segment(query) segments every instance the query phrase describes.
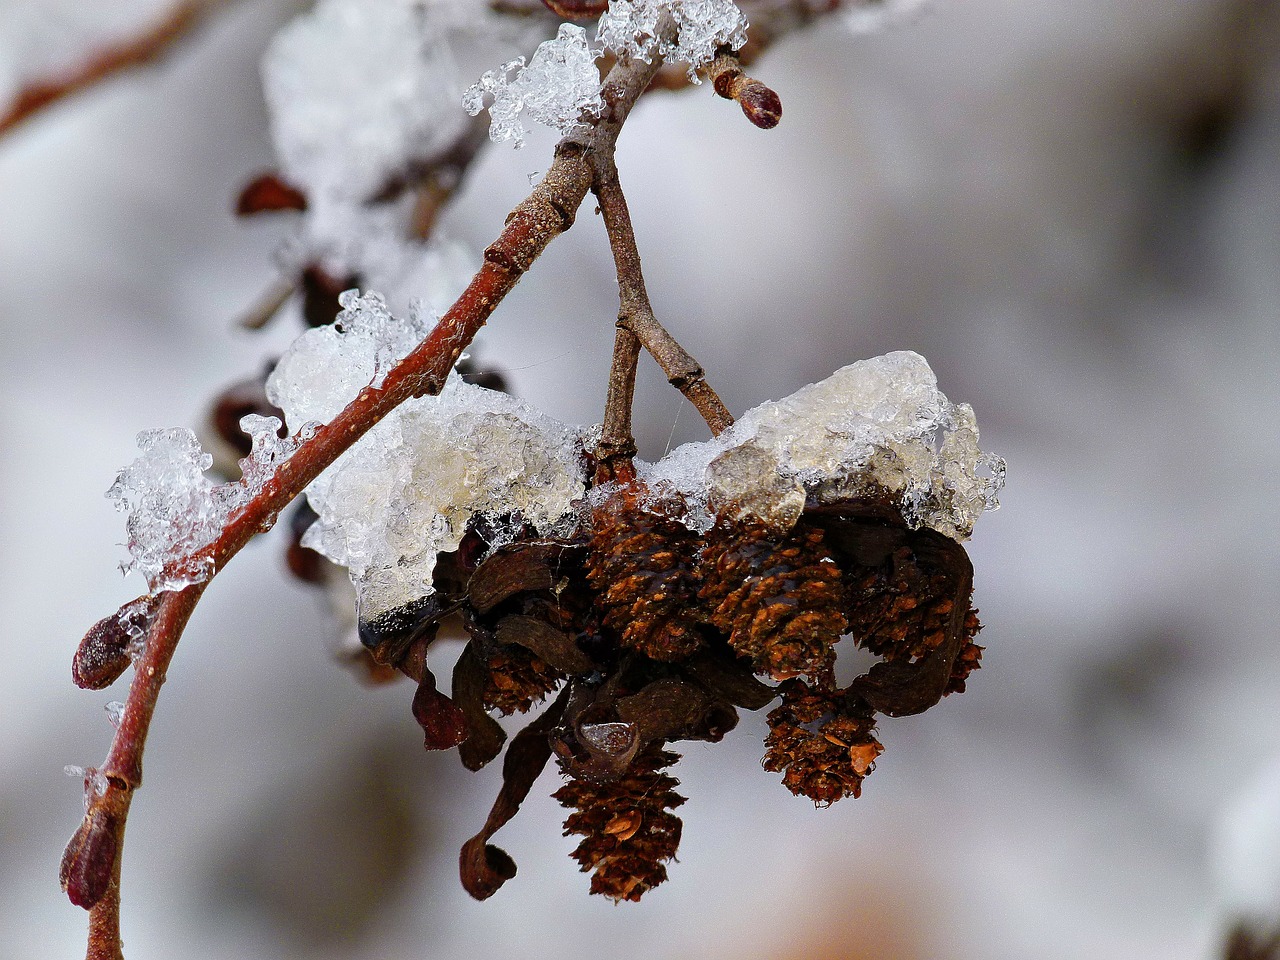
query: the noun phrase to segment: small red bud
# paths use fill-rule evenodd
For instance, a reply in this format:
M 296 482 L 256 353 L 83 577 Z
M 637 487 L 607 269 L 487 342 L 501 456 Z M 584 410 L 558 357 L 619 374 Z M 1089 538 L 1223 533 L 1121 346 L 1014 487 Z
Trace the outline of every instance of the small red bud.
M 65 849 L 60 868 L 60 883 L 72 903 L 85 909 L 91 909 L 105 894 L 110 884 L 118 846 L 117 817 L 102 808 L 93 808 L 87 814 Z
M 287 210 L 304 211 L 307 207 L 307 199 L 301 191 L 285 182 L 274 174 L 265 174 L 255 179 L 245 186 L 237 200 L 236 213 L 241 216 Z
M 101 690 L 115 682 L 132 663 L 129 647 L 133 641 L 131 630 L 146 630 L 159 604 L 159 597 L 148 596 L 125 604 L 120 610 L 96 623 L 83 638 L 73 658 L 72 669 L 73 683 L 84 689 Z
M 782 116 L 782 103 L 777 93 L 759 81 L 752 80 L 744 84 L 737 97 L 744 114 L 753 124 L 762 129 L 771 129 L 777 126 Z

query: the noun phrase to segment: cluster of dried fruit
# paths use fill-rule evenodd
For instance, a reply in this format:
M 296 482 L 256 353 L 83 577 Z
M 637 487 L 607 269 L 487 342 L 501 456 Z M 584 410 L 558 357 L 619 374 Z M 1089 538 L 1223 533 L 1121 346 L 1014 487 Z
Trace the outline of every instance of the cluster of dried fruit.
M 483 830 L 463 847 L 462 883 L 478 899 L 489 896 L 516 871 L 510 857 L 487 840 L 511 818 L 552 756 L 568 781 L 554 797 L 571 809 L 564 832 L 583 838 L 572 856 L 592 875 L 591 892 L 633 901 L 663 880 L 680 838 L 678 782 L 665 771 L 679 758 L 666 745 L 679 740 L 720 741 L 737 723 L 739 709 L 758 710 L 781 698 L 769 716 L 764 767 L 781 774 L 786 788 L 823 806 L 858 793 L 882 748 L 873 735 L 876 715 L 916 714 L 962 688 L 982 649 L 971 641 L 980 626 L 971 607 L 971 566 L 961 545 L 930 530 L 909 530 L 890 505 L 864 501 L 808 509 L 794 528 L 781 534 L 755 522 L 722 522 L 700 535 L 679 522 L 682 504 L 634 482 L 618 486 L 593 509 L 580 537 L 556 541 L 527 534 L 491 552 L 486 529 L 472 530 L 458 551 L 440 557 L 430 596 L 360 627 L 371 662 L 407 675 L 418 684 L 412 707 L 429 749 L 458 748 L 463 764 L 476 771 L 501 753 L 507 736 L 493 716 L 527 712 L 551 696 L 553 703 L 507 747 L 501 791 Z M 469 638 L 455 664 L 449 696 L 440 691 L 426 664 L 426 653 L 447 620 L 459 623 Z M 882 658 L 865 674 L 840 688 L 835 673 L 836 647 L 842 636 Z

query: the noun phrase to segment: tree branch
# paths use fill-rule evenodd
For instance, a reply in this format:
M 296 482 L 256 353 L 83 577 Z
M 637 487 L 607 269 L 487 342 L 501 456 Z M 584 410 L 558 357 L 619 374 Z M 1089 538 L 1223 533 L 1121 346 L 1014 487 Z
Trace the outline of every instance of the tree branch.
M 632 223 L 612 155 L 594 154 L 591 160 L 594 172 L 593 190 L 597 198 L 614 257 L 619 285 L 620 307 L 614 357 L 597 470 L 598 479 L 615 478 L 618 462 L 628 462 L 636 451 L 631 428 L 631 411 L 639 346 L 643 346 L 656 360 L 670 383 L 687 396 L 716 436 L 731 425 L 734 419 L 706 380 L 702 367 L 656 319 L 646 291 Z
M 0 136 L 43 109 L 67 97 L 91 87 L 117 73 L 155 61 L 191 32 L 222 0 L 188 0 L 177 4 L 158 22 L 130 40 L 96 51 L 82 65 L 59 76 L 33 82 L 20 89 L 17 95 L 0 116 Z

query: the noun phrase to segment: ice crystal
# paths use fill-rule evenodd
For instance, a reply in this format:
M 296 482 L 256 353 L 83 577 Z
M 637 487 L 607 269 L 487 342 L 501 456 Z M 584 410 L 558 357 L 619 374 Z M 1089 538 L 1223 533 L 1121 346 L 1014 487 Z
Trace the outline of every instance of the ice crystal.
M 328 423 L 367 386 L 380 386 L 389 370 L 427 335 L 429 320 L 416 310 L 405 320 L 393 316 L 380 294 L 345 291 L 338 299 L 343 308 L 333 324 L 309 330 L 296 340 L 278 364 L 267 384 L 267 395 L 272 404 L 287 412 L 290 424 Z
M 614 0 L 599 21 L 596 39 L 615 54 L 650 60 L 655 53 L 672 62 L 689 64 L 689 77 L 696 83 L 700 81 L 696 71 L 710 63 L 719 47 L 739 50 L 746 42 L 747 18 L 731 0 Z M 666 11 L 674 18 L 675 33 L 662 37 L 659 25 Z
M 952 404 L 938 389 L 935 376 L 923 357 L 911 352 L 897 352 L 850 365 L 782 400 L 765 403 L 747 412 L 731 429 L 712 441 L 684 445 L 656 464 L 642 467 L 649 484 L 681 492 L 690 506 L 685 522 L 695 529 L 707 529 L 716 510 L 754 515 L 784 529 L 794 522 L 806 497 L 828 502 L 868 495 L 893 497 L 909 525 L 928 527 L 961 541 L 969 536 L 980 513 L 999 505 L 996 497 L 1005 477 L 1003 460 L 981 453 L 972 407 Z
M 479 115 L 489 97 L 491 121 L 490 136 L 495 143 L 514 139 L 516 147 L 523 146 L 525 129 L 521 117 L 522 112 L 533 120 L 553 127 L 566 135 L 578 124 L 584 112 L 598 111 L 603 105 L 600 95 L 600 75 L 595 63 L 596 56 L 588 46 L 584 30 L 576 25 L 565 23 L 560 26 L 556 38 L 540 44 L 528 65 L 521 56 L 483 74 L 464 94 L 463 105 L 471 116 Z
M 104 708 L 109 722 L 113 728 L 118 728 L 123 718 L 125 710 L 125 704 L 120 701 L 109 701 Z
M 153 591 L 174 590 L 208 578 L 212 571 L 212 559 L 196 555 L 216 538 L 226 514 L 213 495 L 214 483 L 204 473 L 212 464 L 212 457 L 203 451 L 193 432 L 187 428 L 151 429 L 138 434 L 137 442 L 142 454 L 131 464 L 121 470 L 107 494 L 120 512 L 128 512 L 126 523 L 131 560 L 121 565 L 124 572 L 136 570 L 145 576 Z
M 349 569 L 358 590 L 362 619 L 370 619 L 431 593 L 431 574 L 439 553 L 457 548 L 473 516 L 490 516 L 499 535 L 525 521 L 544 533 L 575 522 L 572 503 L 583 494 L 580 434 L 507 395 L 469 385 L 453 374 L 439 396 L 414 399 L 402 405 L 366 435 L 308 488 L 308 497 L 319 518 L 302 542 Z M 329 419 L 364 386 L 417 341 L 421 332 L 417 322 L 395 320 L 375 294 L 362 297 L 348 295 L 336 326 L 308 331 L 284 355 L 268 382 L 268 394 L 292 423 Z
M 104 796 L 109 786 L 108 778 L 96 768 L 92 767 L 85 768 L 73 765 L 67 765 L 63 768 L 66 775 L 73 778 L 82 780 L 84 789 L 84 807 L 87 812 L 93 799 Z

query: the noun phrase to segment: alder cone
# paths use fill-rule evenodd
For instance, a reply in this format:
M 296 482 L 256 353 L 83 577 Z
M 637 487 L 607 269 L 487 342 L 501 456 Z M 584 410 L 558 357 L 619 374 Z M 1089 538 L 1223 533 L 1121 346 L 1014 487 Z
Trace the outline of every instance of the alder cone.
M 640 500 L 646 491 L 643 487 L 626 487 L 595 513 L 587 570 L 588 583 L 598 592 L 594 603 L 605 627 L 618 633 L 623 646 L 640 651 L 656 661 L 678 661 L 687 658 L 703 644 L 700 625 L 694 613 L 700 580 L 698 557 L 700 539 L 676 519 L 641 506 Z
M 895 550 L 879 565 L 860 571 L 847 586 L 849 630 L 856 637 L 859 645 L 889 660 L 922 658 L 943 645 L 951 635 L 956 599 L 955 585 L 948 571 L 923 565 L 909 545 Z M 963 681 L 978 664 L 981 648 L 969 642 L 956 659 L 955 668 L 961 673 L 952 685 L 956 690 L 963 690 Z M 981 629 L 975 613 L 969 609 L 963 622 L 967 642 Z
M 644 893 L 667 879 L 666 862 L 674 857 L 680 842 L 682 823 L 671 811 L 686 800 L 673 789 L 679 781 L 661 771 L 678 761 L 680 755 L 653 747 L 637 756 L 620 778 L 606 782 L 572 779 L 552 795 L 561 805 L 577 809 L 564 822 L 564 836 L 579 835 L 584 838 L 572 854 L 584 872 L 594 871 L 589 892 L 620 901 L 639 901 Z
M 782 680 L 801 674 L 815 675 L 827 671 L 834 662 L 833 645 L 846 630 L 840 569 L 824 548 L 824 535 L 820 528 L 801 525 L 780 540 L 761 524 L 750 523 L 715 528 L 704 551 L 705 579 L 700 596 L 711 609 L 711 622 L 728 634 L 730 646 L 753 662 L 756 671 Z
M 767 771 L 783 773 L 783 785 L 793 794 L 810 798 L 818 805 L 827 806 L 847 796 L 859 797 L 863 779 L 870 773 L 883 747 L 874 736 L 874 711 L 865 703 L 843 696 L 818 692 L 799 680 L 791 680 L 782 686 L 782 704 L 767 716 L 770 732 L 765 741 L 766 751 L 762 764 Z

